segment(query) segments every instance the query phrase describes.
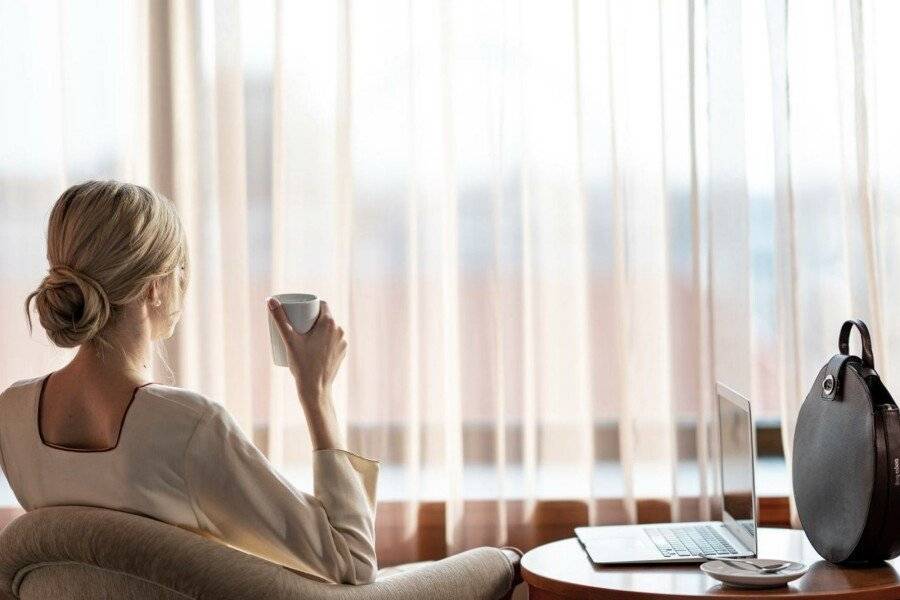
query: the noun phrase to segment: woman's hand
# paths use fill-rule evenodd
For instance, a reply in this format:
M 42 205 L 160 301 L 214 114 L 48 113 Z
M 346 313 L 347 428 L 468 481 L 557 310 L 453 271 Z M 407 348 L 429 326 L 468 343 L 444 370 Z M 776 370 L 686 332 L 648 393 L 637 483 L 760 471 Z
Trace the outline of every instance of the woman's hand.
M 294 330 L 277 298 L 269 298 L 268 306 L 274 317 L 286 349 L 290 371 L 294 376 L 303 409 L 306 416 L 313 445 L 316 450 L 327 449 L 343 449 L 343 444 L 331 400 L 331 386 L 346 353 L 348 345 L 342 329 L 336 325 L 326 302 L 320 301 L 320 312 L 316 322 L 309 332 L 301 334 Z
M 286 348 L 290 371 L 294 376 L 303 399 L 311 401 L 328 392 L 346 353 L 348 345 L 342 328 L 337 326 L 326 302 L 320 301 L 320 313 L 315 323 L 308 333 L 301 334 L 294 330 L 278 299 L 270 298 L 267 303 L 273 315 Z

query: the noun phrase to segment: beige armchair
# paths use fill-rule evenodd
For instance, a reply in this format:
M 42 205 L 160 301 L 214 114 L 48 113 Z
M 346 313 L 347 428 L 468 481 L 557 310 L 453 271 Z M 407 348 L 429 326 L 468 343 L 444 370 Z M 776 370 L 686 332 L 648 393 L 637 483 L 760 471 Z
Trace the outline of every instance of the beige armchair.
M 497 600 L 507 597 L 518 580 L 518 555 L 513 551 L 482 547 L 408 570 L 380 575 L 375 583 L 362 586 L 334 585 L 313 581 L 269 562 L 238 551 L 188 531 L 140 516 L 90 507 L 57 507 L 36 510 L 16 519 L 0 535 L 0 597 L 27 600 L 79 600 L 111 598 L 133 600 L 242 600 L 246 599 L 289 600 Z

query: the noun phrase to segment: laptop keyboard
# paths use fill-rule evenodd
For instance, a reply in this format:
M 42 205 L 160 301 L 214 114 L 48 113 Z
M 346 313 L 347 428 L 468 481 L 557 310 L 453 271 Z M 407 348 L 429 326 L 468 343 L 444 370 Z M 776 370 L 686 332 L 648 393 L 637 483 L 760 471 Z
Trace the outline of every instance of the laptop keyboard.
M 714 555 L 727 555 L 736 553 L 735 549 L 709 525 L 699 525 L 697 526 L 671 527 L 644 527 L 645 531 L 664 557 L 698 557 Z

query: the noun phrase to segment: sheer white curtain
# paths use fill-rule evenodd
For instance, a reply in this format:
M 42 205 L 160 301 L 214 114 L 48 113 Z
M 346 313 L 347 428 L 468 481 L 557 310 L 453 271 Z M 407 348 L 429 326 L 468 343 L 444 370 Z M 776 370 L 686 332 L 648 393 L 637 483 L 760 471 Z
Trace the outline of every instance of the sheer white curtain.
M 631 2 L 419 1 L 254 2 L 242 0 L 73 4 L 0 0 L 0 327 L 0 384 L 50 371 L 68 356 L 25 330 L 21 301 L 43 274 L 43 230 L 50 205 L 63 188 L 86 177 L 117 177 L 151 185 L 176 200 L 189 233 L 193 274 L 183 322 L 165 350 L 176 381 L 225 404 L 266 453 L 299 485 L 310 485 L 308 438 L 288 374 L 270 365 L 263 298 L 275 291 L 307 291 L 327 299 L 352 345 L 335 398 L 353 450 L 382 460 L 379 550 L 384 564 L 485 543 L 529 544 L 570 534 L 573 523 L 703 518 L 715 512 L 713 385 L 717 378 L 752 396 L 757 415 L 781 417 L 788 449 L 793 418 L 816 368 L 832 352 L 835 332 L 845 315 L 867 317 L 877 338 L 876 358 L 889 383 L 898 325 L 892 315 L 896 178 L 889 167 L 900 122 L 893 112 L 900 89 L 890 68 L 900 16 L 890 2 Z
M 709 402 L 706 327 L 705 201 L 697 192 L 697 152 L 692 120 L 706 118 L 692 91 L 693 73 L 704 73 L 704 54 L 693 49 L 691 4 L 470 2 L 286 3 L 278 5 L 274 82 L 273 288 L 319 292 L 347 324 L 352 346 L 337 400 L 360 450 L 385 459 L 385 488 L 407 504 L 394 523 L 398 532 L 417 532 L 420 502 L 443 501 L 447 547 L 524 540 L 545 499 L 580 499 L 588 506 L 583 518 L 594 522 L 638 519 L 638 498 L 661 498 L 674 518 L 696 516 L 708 488 L 698 478 L 696 417 Z M 309 453 L 288 381 L 279 374 L 274 381 L 272 413 L 282 432 L 269 451 L 291 465 L 305 460 Z M 691 497 L 683 515 L 681 496 Z

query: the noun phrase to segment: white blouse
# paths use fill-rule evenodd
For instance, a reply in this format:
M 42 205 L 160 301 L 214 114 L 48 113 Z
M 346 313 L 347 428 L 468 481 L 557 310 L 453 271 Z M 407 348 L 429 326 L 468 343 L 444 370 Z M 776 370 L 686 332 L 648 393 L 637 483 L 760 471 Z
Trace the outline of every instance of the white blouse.
M 355 584 L 373 582 L 377 569 L 374 536 L 375 494 L 379 463 L 339 450 L 320 450 L 313 453 L 314 494 L 302 493 L 285 480 L 247 438 L 224 408 L 191 391 L 152 383 L 137 389 L 124 417 L 117 444 L 108 450 L 81 450 L 50 445 L 43 441 L 39 426 L 40 400 L 46 377 L 17 382 L 0 395 L 0 464 L 19 502 L 27 510 L 60 505 L 94 506 L 143 515 L 213 537 L 231 546 L 326 581 Z

